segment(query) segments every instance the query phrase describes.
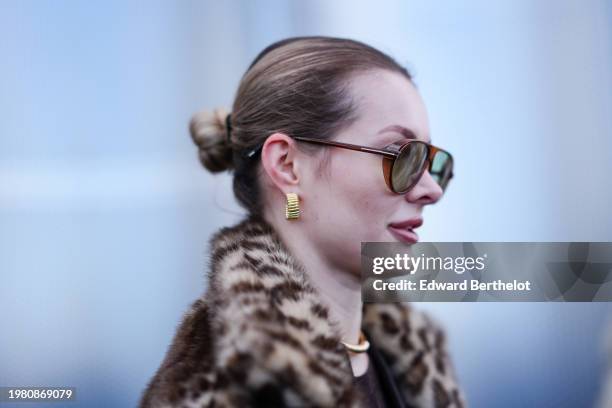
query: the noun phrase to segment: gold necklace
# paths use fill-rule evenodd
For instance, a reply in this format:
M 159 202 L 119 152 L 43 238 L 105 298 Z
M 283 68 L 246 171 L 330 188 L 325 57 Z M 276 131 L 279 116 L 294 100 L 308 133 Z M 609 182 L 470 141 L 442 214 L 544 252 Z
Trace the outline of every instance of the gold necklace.
M 353 344 L 342 341 L 340 342 L 350 351 L 356 353 L 360 353 L 365 352 L 369 349 L 370 345 L 369 341 L 366 338 L 363 332 L 364 331 L 360 331 L 359 342 L 358 344 Z

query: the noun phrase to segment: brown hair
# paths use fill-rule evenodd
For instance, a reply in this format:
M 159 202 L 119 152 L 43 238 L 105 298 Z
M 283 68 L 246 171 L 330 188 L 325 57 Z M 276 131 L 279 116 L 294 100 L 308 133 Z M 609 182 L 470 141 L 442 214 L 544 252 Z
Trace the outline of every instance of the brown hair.
M 199 148 L 199 157 L 202 164 L 213 173 L 234 169 L 233 191 L 240 204 L 252 214 L 261 214 L 263 210 L 257 172 L 258 154 L 248 158 L 247 154 L 262 146 L 269 135 L 279 132 L 292 136 L 301 136 L 324 139 L 330 139 L 341 129 L 355 121 L 356 107 L 349 94 L 348 84 L 353 74 L 376 69 L 382 69 L 400 73 L 411 81 L 410 73 L 392 58 L 379 50 L 355 40 L 318 36 L 289 38 L 272 44 L 259 53 L 242 78 L 232 107 L 229 130 L 226 123 L 228 112 L 218 109 L 212 112 L 204 111 L 193 116 L 190 123 L 190 132 L 193 140 Z

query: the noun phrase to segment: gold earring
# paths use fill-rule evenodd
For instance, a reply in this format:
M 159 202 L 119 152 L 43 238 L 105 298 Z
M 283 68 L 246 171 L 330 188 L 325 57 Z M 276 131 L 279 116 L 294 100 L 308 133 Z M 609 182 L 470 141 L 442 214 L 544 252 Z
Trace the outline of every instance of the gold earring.
M 287 193 L 286 196 L 287 200 L 286 207 L 286 219 L 290 220 L 294 219 L 298 219 L 300 214 L 299 205 L 299 199 L 297 193 Z

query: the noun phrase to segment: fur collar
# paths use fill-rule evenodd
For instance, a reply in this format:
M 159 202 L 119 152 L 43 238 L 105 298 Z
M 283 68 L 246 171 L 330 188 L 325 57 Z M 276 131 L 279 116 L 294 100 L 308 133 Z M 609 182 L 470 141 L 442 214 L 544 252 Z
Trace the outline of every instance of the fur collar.
M 257 406 L 262 407 L 362 407 L 361 390 L 354 386 L 348 354 L 340 342 L 340 332 L 304 269 L 290 253 L 270 225 L 260 218 L 250 216 L 234 226 L 221 229 L 210 239 L 211 252 L 207 290 L 185 314 L 162 363 L 146 388 L 140 402 L 140 408 Z M 363 329 L 371 344 L 377 372 L 384 372 L 383 385 L 400 407 L 464 407 L 465 403 L 446 351 L 444 333 L 429 317 L 404 303 L 373 303 L 363 305 Z
M 211 329 L 215 339 L 216 365 L 234 375 L 238 375 L 245 385 L 253 390 L 261 390 L 270 384 L 281 385 L 281 398 L 287 405 L 330 406 L 359 406 L 356 390 L 352 386 L 353 377 L 347 352 L 340 342 L 341 336 L 337 325 L 331 318 L 303 267 L 289 252 L 271 226 L 260 217 L 251 216 L 234 226 L 221 229 L 211 239 L 211 260 L 208 278 L 209 284 L 205 300 L 210 307 Z M 444 332 L 427 316 L 404 303 L 372 303 L 363 305 L 363 328 L 371 342 L 380 350 L 388 364 L 407 406 L 428 407 L 432 406 L 457 407 L 465 405 L 446 351 Z

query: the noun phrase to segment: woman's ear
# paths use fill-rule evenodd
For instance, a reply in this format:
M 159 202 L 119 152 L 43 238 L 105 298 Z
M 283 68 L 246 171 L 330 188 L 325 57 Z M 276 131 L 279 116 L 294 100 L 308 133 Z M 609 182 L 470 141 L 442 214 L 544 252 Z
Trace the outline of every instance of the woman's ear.
M 285 134 L 281 133 L 274 133 L 267 138 L 262 148 L 261 157 L 262 165 L 273 184 L 284 194 L 290 192 L 300 193 L 296 190 L 300 180 L 297 156 L 297 142 L 293 139 Z

